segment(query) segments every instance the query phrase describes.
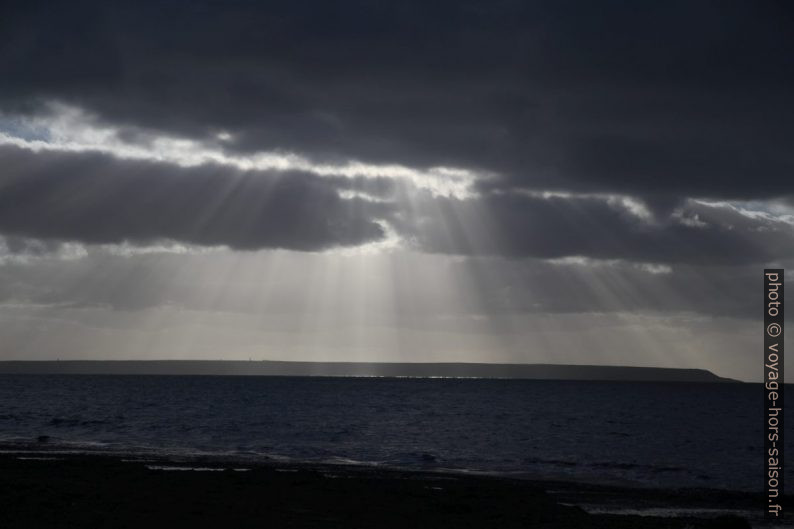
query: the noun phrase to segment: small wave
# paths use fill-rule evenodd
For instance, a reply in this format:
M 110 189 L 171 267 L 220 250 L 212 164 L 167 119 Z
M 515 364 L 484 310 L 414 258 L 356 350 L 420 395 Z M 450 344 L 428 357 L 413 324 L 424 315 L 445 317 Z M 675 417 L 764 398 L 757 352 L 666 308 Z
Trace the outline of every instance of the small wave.
M 704 519 L 727 515 L 733 515 L 740 516 L 744 518 L 752 518 L 754 513 L 752 511 L 736 509 L 706 508 L 660 507 L 638 508 L 640 507 L 621 508 L 584 505 L 578 505 L 591 514 L 603 514 L 634 515 L 638 516 L 670 518 L 689 517 Z
M 574 467 L 580 464 L 576 461 L 564 459 L 553 459 L 531 458 L 525 458 L 523 463 L 532 465 L 537 464 L 549 465 L 565 467 Z
M 444 459 L 438 455 L 430 452 L 408 452 L 410 453 L 397 454 L 395 458 L 388 462 L 399 465 L 414 466 L 419 465 L 423 467 L 439 465 L 444 462 Z
M 49 422 L 50 425 L 58 427 L 78 427 L 103 425 L 109 422 L 105 420 L 95 420 L 97 419 L 88 420 L 76 418 L 68 418 L 54 417 Z
M 590 464 L 590 466 L 600 468 L 614 469 L 621 470 L 628 470 L 637 469 L 642 467 L 642 465 L 632 463 L 614 462 L 599 462 Z
M 227 470 L 225 468 L 209 467 L 178 466 L 164 465 L 146 465 L 146 468 L 150 470 L 169 471 L 185 471 L 208 472 L 214 472 Z
M 12 453 L 16 451 L 55 452 L 59 451 L 80 452 L 92 452 L 110 449 L 110 444 L 94 441 L 75 441 L 59 439 L 48 435 L 41 435 L 33 439 L 20 437 L 0 439 L 0 451 L 7 453 Z
M 382 464 L 379 462 L 365 461 L 359 460 L 343 457 L 332 457 L 325 459 L 321 460 L 321 463 L 335 465 L 367 466 L 376 466 Z
M 688 471 L 684 468 L 680 467 L 655 467 L 651 466 L 651 471 L 655 473 L 678 472 L 686 472 Z
M 686 472 L 686 468 L 671 466 L 648 465 L 622 462 L 598 462 L 588 465 L 592 467 L 619 470 L 644 470 L 655 473 Z

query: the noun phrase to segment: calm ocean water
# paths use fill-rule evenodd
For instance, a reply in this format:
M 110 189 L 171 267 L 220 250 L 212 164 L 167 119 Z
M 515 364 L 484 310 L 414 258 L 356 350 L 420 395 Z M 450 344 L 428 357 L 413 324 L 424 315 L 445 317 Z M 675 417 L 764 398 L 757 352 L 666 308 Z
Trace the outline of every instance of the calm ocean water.
M 464 469 L 525 475 L 529 477 L 595 480 L 664 487 L 701 487 L 762 491 L 762 393 L 759 385 L 578 382 L 513 380 L 118 376 L 0 376 L 0 449 L 9 450 L 23 446 L 180 455 L 202 453 L 315 462 L 355 462 L 427 469 Z M 794 433 L 788 428 L 788 453 L 794 455 Z M 51 436 L 47 444 L 34 443 L 42 435 Z M 790 469 L 786 481 L 794 483 Z

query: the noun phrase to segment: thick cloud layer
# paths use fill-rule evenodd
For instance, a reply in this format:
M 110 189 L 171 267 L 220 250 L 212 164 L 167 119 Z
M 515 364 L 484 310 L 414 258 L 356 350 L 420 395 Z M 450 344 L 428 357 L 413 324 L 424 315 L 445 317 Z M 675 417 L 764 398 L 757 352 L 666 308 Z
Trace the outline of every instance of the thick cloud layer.
M 211 164 L 183 167 L 170 163 L 118 158 L 110 154 L 29 150 L 9 145 L 0 147 L 0 232 L 10 236 L 7 249 L 28 254 L 49 250 L 56 240 L 91 244 L 128 243 L 136 245 L 155 245 L 170 241 L 202 246 L 223 246 L 246 250 L 277 248 L 311 251 L 383 241 L 388 227 L 410 247 L 424 252 L 554 259 L 576 256 L 594 259 L 673 264 L 732 265 L 778 261 L 794 257 L 794 230 L 790 219 L 745 211 L 724 203 L 685 202 L 671 214 L 660 219 L 628 198 L 595 195 L 537 195 L 518 193 L 490 193 L 465 199 L 437 196 L 402 182 L 380 178 L 355 178 L 290 171 L 241 170 L 227 165 Z M 20 238 L 34 239 L 18 249 Z
M 288 150 L 321 159 L 356 159 L 421 166 L 441 165 L 489 169 L 502 177 L 490 186 L 621 193 L 644 197 L 652 207 L 667 211 L 683 197 L 746 199 L 794 195 L 790 138 L 794 136 L 794 37 L 791 5 L 781 2 L 667 2 L 632 4 L 617 1 L 507 2 L 201 2 L 179 3 L 103 1 L 62 4 L 27 2 L 5 4 L 0 22 L 0 108 L 35 113 L 42 100 L 60 100 L 97 113 L 110 123 L 127 124 L 202 138 L 223 130 L 232 133 L 231 148 L 242 150 Z
M 208 165 L 184 168 L 172 164 L 118 159 L 110 155 L 83 153 L 34 152 L 7 146 L 0 149 L 0 232 L 21 237 L 100 243 L 120 243 L 151 244 L 171 240 L 206 246 L 227 246 L 236 249 L 282 248 L 300 250 L 318 250 L 339 246 L 356 246 L 381 239 L 384 234 L 376 219 L 388 206 L 355 198 L 342 199 L 338 191 L 361 186 L 356 180 L 322 178 L 315 175 L 293 172 L 240 171 L 228 167 Z
M 442 198 L 415 202 L 407 221 L 400 226 L 421 249 L 432 252 L 477 255 L 497 255 L 554 259 L 576 256 L 607 260 L 618 259 L 637 262 L 735 265 L 778 261 L 794 257 L 794 225 L 790 219 L 744 211 L 727 204 L 709 204 L 692 201 L 684 203 L 669 215 L 658 220 L 650 211 L 638 209 L 638 204 L 612 197 L 588 196 L 530 196 L 519 194 L 489 195 L 477 200 Z

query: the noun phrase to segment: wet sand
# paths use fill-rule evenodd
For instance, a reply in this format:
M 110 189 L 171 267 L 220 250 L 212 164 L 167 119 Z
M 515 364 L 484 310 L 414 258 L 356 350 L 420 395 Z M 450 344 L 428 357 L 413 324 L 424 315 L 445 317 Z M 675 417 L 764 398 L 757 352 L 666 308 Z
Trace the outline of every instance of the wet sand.
M 599 499 L 640 506 L 662 501 L 673 492 L 627 491 L 615 488 L 490 477 L 352 467 L 238 463 L 198 460 L 181 462 L 128 460 L 105 456 L 24 455 L 0 455 L 0 527 L 9 529 L 62 528 L 282 528 L 598 528 L 749 528 L 747 521 L 731 515 L 708 519 L 607 514 L 589 514 L 572 503 L 584 504 Z M 700 498 L 730 506 L 750 500 L 744 496 L 727 494 L 722 498 Z M 695 493 L 676 499 L 696 506 L 702 504 Z

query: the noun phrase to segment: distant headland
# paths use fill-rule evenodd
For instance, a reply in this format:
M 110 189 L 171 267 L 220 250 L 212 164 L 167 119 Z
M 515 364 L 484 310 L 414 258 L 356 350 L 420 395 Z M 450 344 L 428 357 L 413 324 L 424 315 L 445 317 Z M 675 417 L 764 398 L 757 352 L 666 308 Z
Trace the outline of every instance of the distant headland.
M 273 361 L 158 360 L 146 361 L 131 360 L 100 361 L 69 360 L 65 361 L 0 361 L 0 374 L 178 375 L 263 376 L 385 377 L 412 377 L 423 378 L 436 377 L 555 380 L 630 381 L 657 382 L 709 382 L 722 383 L 739 381 L 718 376 L 707 370 L 646 367 L 544 364 L 443 363 L 325 362 Z

